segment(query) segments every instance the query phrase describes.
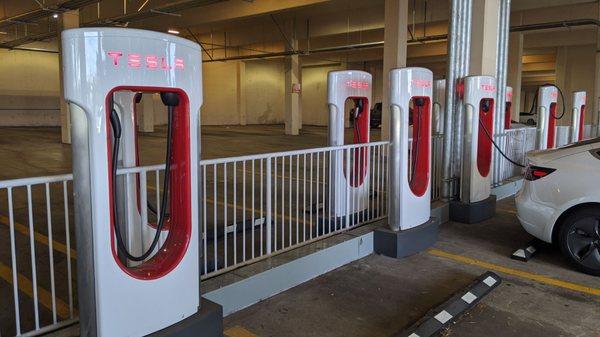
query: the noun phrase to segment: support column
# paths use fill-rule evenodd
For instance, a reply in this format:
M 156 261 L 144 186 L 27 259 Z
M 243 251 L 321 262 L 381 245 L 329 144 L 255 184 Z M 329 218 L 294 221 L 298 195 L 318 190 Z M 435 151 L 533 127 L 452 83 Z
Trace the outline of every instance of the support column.
M 570 84 L 568 79 L 569 75 L 568 64 L 568 48 L 565 46 L 557 48 L 555 70 L 556 79 L 555 83 L 562 91 L 565 96 L 565 106 L 566 110 L 565 113 L 564 118 L 556 121 L 556 125 L 567 125 L 570 123 L 571 113 L 571 108 L 572 104 L 570 104 L 571 96 L 571 92 L 569 88 Z M 558 110 L 562 110 L 561 103 L 561 99 L 560 94 L 556 101 L 559 105 Z
M 247 120 L 246 97 L 246 64 L 243 60 L 237 63 L 237 106 L 239 118 L 240 125 L 247 125 Z
M 64 91 L 63 86 L 63 72 L 61 64 L 62 64 L 62 51 L 61 34 L 63 30 L 79 27 L 79 10 L 74 10 L 72 11 L 66 12 L 59 15 L 58 26 L 58 42 L 59 56 L 58 60 L 60 95 L 60 109 L 61 131 L 61 142 L 67 144 L 71 144 L 70 115 L 68 105 L 64 99 L 63 95 Z
M 496 76 L 498 40 L 499 17 L 498 13 L 500 6 L 500 0 L 480 0 L 472 2 L 472 30 L 470 60 L 470 75 L 481 75 Z
M 154 132 L 154 103 L 153 94 L 143 94 L 141 102 L 138 105 L 138 110 L 137 110 L 139 114 L 138 119 L 139 127 L 139 131 L 145 133 Z
M 383 89 L 381 136 L 382 140 L 389 140 L 390 115 L 389 106 L 390 106 L 389 95 L 389 73 L 393 68 L 406 67 L 408 30 L 407 31 L 408 19 L 408 1 L 402 0 L 385 0 L 384 39 L 383 74 L 382 75 L 383 82 L 382 91 Z
M 512 111 L 511 119 L 519 122 L 519 114 L 521 110 L 521 94 L 522 72 L 523 41 L 523 34 L 518 32 L 516 33 L 511 33 L 509 39 L 508 64 L 507 84 L 513 88 Z
M 300 59 L 298 55 L 287 56 L 285 62 L 285 112 L 284 116 L 285 126 L 285 134 L 290 135 L 298 135 L 301 128 L 301 116 L 302 112 L 301 107 L 301 92 L 302 88 L 301 75 L 301 68 Z M 294 51 L 298 49 L 298 41 L 295 37 L 290 40 L 291 47 Z

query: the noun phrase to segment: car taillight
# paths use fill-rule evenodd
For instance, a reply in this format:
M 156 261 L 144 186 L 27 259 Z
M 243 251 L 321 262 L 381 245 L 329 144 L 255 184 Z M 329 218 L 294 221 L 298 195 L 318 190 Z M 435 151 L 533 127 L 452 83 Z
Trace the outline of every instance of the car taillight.
M 530 181 L 534 181 L 544 177 L 550 174 L 556 170 L 556 169 L 542 167 L 534 166 L 528 166 L 526 171 L 525 174 L 525 179 Z

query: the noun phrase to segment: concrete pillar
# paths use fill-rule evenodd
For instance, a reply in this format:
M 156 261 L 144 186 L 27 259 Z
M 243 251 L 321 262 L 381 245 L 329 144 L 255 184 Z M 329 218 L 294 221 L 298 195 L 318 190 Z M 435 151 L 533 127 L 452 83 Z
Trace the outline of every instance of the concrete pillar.
M 62 52 L 61 40 L 60 35 L 63 30 L 79 27 L 79 10 L 74 10 L 63 13 L 59 15 L 58 26 L 58 33 L 59 63 L 59 75 L 60 97 L 60 108 L 61 130 L 61 139 L 62 143 L 71 144 L 70 115 L 68 108 L 68 105 L 64 99 L 63 94 L 64 91 L 63 86 L 63 81 L 62 60 L 61 56 Z
M 381 136 L 382 140 L 389 140 L 390 115 L 389 105 L 389 73 L 392 69 L 406 66 L 408 32 L 407 28 L 408 22 L 408 1 L 404 0 L 385 0 L 384 31 L 384 43 L 383 70 L 382 74 L 383 82 L 382 91 L 383 89 Z
M 138 122 L 138 127 L 140 132 L 154 132 L 154 113 L 155 115 L 154 107 L 154 103 L 153 94 L 143 94 L 141 102 L 137 104 Z
M 523 34 L 518 32 L 516 33 L 511 33 L 509 37 L 508 64 L 507 81 L 507 85 L 513 87 L 512 112 L 511 119 L 517 121 L 519 120 L 519 114 L 522 108 L 521 103 L 521 93 L 522 71 L 523 41 Z
M 498 31 L 500 0 L 479 0 L 472 3 L 472 16 L 470 64 L 470 75 L 481 75 L 496 76 L 498 37 Z
M 571 98 L 569 86 L 570 86 L 569 80 L 568 59 L 568 48 L 565 46 L 561 47 L 558 47 L 556 54 L 555 73 L 556 79 L 555 83 L 562 91 L 565 96 L 565 106 L 566 110 L 565 113 L 564 118 L 556 121 L 556 125 L 569 125 L 571 116 L 571 106 L 570 102 Z M 560 94 L 557 100 L 558 105 L 557 109 L 559 114 L 562 110 L 561 99 Z
M 243 60 L 237 63 L 237 106 L 239 117 L 240 125 L 247 125 L 247 120 L 246 97 L 246 64 Z
M 285 111 L 284 115 L 285 129 L 285 134 L 290 135 L 299 135 L 299 131 L 302 127 L 301 122 L 301 116 L 302 112 L 301 107 L 301 91 L 302 87 L 301 76 L 301 68 L 300 59 L 298 55 L 287 56 L 285 62 Z M 297 50 L 298 46 L 298 42 L 295 38 L 290 41 L 294 49 Z

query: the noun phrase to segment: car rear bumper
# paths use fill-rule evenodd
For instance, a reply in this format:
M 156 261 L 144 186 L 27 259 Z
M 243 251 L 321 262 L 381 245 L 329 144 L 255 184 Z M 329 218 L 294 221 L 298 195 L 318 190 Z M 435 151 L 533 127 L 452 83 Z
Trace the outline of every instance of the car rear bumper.
M 534 200 L 531 195 L 531 190 L 528 181 L 525 181 L 520 191 L 516 194 L 515 198 L 517 211 L 517 217 L 524 229 L 529 233 L 539 239 L 551 243 L 552 241 L 552 229 L 551 218 L 555 212 L 555 208 L 543 204 Z

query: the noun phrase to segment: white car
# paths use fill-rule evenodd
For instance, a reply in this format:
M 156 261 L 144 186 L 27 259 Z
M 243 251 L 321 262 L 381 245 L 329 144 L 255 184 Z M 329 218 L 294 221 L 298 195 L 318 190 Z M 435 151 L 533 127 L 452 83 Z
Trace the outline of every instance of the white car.
M 516 197 L 517 217 L 526 231 L 545 242 L 557 244 L 569 260 L 582 271 L 594 275 L 600 275 L 600 137 L 556 149 L 530 152 L 527 156 L 528 164 L 523 185 Z

